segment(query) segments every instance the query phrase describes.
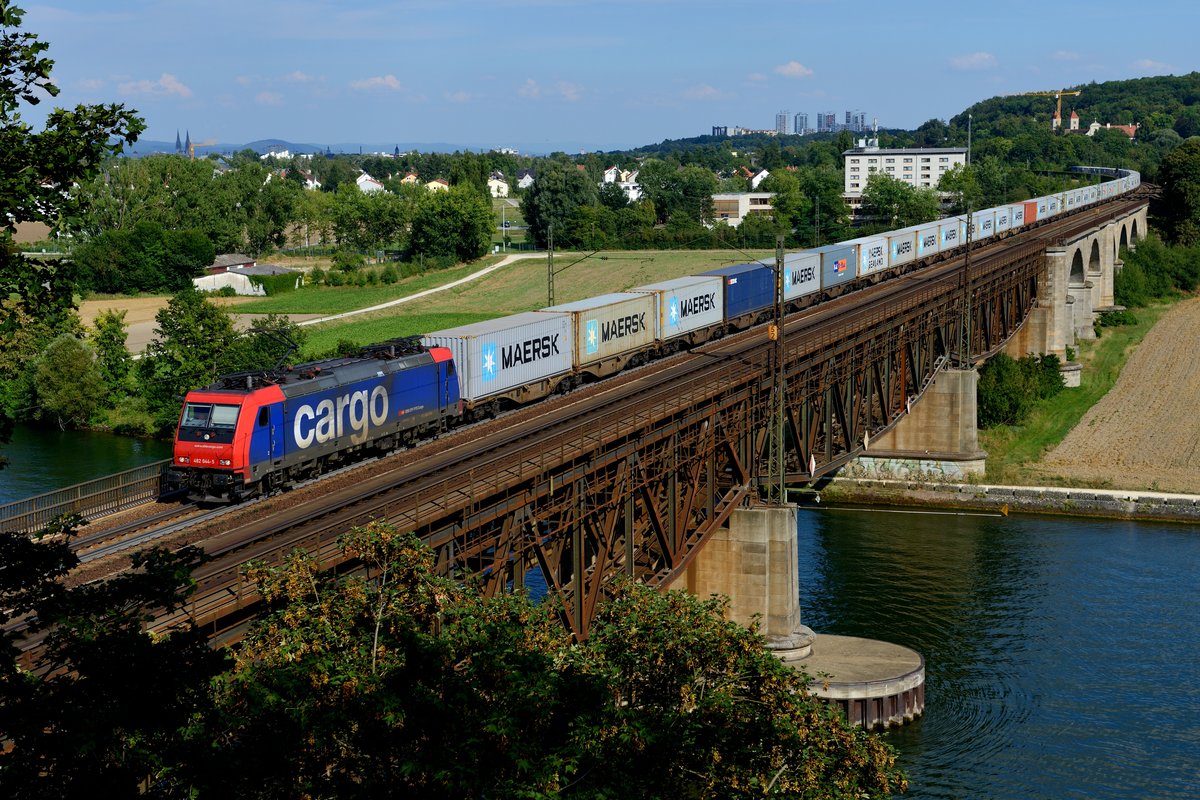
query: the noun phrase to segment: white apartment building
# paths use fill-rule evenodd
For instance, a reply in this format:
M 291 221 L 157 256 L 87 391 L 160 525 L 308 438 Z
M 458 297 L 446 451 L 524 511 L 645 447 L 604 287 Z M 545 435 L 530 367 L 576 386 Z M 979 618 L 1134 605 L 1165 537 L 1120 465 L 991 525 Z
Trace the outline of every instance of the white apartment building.
M 859 140 L 859 146 L 844 152 L 844 194 L 849 199 L 861 196 L 870 175 L 877 172 L 885 174 L 915 187 L 936 189 L 941 176 L 956 165 L 966 165 L 967 148 L 938 148 L 882 149 L 866 140 Z

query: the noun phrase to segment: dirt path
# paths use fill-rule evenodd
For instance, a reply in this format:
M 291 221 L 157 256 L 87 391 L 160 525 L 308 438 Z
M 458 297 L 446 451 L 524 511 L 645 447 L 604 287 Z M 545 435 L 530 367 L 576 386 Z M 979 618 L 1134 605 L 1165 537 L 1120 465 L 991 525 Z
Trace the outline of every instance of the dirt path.
M 156 297 L 120 298 L 84 301 L 80 305 L 79 313 L 85 325 L 91 326 L 102 311 L 112 309 L 126 311 L 127 348 L 131 353 L 140 354 L 153 337 L 157 328 L 155 315 L 170 301 L 168 296 Z M 404 303 L 481 278 L 502 267 L 524 258 L 545 258 L 544 254 L 536 253 L 512 254 L 493 265 L 481 269 L 455 281 L 381 304 L 334 315 L 304 314 L 289 314 L 289 318 L 298 324 L 307 325 L 363 314 Z M 264 315 L 237 313 L 236 306 L 240 303 L 255 299 L 250 297 L 215 297 L 212 301 L 228 310 L 233 318 L 235 326 L 240 330 L 248 328 L 252 321 Z
M 1113 388 L 1090 410 L 1059 446 L 1049 453 L 1037 471 L 1099 486 L 1109 481 L 1112 487 L 1200 493 L 1200 413 L 1196 413 L 1200 394 L 1200 359 L 1196 352 L 1200 337 L 1200 298 L 1180 302 L 1158 322 L 1128 360 Z

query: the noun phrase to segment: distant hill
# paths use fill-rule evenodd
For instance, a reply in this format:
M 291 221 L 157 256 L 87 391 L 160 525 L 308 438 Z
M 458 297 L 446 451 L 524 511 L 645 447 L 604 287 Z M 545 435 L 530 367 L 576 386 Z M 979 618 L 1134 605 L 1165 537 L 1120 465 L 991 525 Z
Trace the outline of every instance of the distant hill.
M 1071 111 L 1078 113 L 1081 127 L 1085 128 L 1093 121 L 1115 124 L 1139 124 L 1142 137 L 1163 129 L 1172 129 L 1183 138 L 1200 134 L 1200 71 L 1180 76 L 1160 76 L 1063 87 L 1063 91 L 1080 91 L 1080 96 L 1062 96 L 1063 125 L 1067 126 Z M 996 97 L 977 103 L 952 119 L 951 124 L 961 128 L 966 128 L 968 112 L 975 126 L 1003 126 L 1006 118 L 1025 119 L 1048 127 L 1055 108 L 1055 97 L 1014 95 Z M 1030 87 L 1031 92 L 1044 87 Z
M 496 144 L 459 144 L 444 142 L 398 142 L 389 144 L 346 142 L 324 144 L 298 143 L 280 139 L 261 139 L 245 143 L 232 143 L 196 144 L 194 148 L 196 156 L 206 156 L 213 153 L 230 154 L 249 148 L 263 155 L 272 150 L 288 150 L 291 154 L 324 153 L 328 150 L 334 154 L 377 153 L 393 153 L 397 146 L 401 152 L 450 153 L 467 151 L 480 152 L 510 148 L 526 155 L 548 155 L 554 152 L 578 153 L 595 151 L 597 147 L 578 142 L 520 142 Z M 175 141 L 151 140 L 140 140 L 126 151 L 135 155 L 146 155 L 175 152 Z

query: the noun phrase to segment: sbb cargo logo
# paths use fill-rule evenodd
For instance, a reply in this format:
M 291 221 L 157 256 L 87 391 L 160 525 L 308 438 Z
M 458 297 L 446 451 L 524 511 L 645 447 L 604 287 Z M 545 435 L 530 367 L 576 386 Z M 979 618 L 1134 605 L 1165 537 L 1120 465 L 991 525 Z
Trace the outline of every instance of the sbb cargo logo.
M 388 394 L 384 385 L 378 385 L 369 392 L 365 389 L 344 394 L 318 402 L 315 407 L 309 404 L 301 405 L 296 412 L 293 428 L 294 439 L 298 447 L 302 449 L 339 438 L 349 433 L 351 444 L 361 444 L 368 439 L 371 426 L 381 426 L 388 418 Z
M 834 260 L 833 265 L 833 270 L 835 274 L 840 275 L 846 271 L 848 264 L 848 260 L 845 258 Z

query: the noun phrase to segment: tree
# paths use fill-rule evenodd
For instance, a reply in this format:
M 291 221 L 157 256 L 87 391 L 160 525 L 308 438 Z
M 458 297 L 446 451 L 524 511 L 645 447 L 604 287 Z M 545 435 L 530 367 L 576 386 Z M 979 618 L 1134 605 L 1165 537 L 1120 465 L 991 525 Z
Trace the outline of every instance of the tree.
M 39 405 L 43 412 L 54 418 L 61 429 L 80 426 L 86 423 L 105 395 L 103 378 L 94 353 L 84 342 L 70 334 L 61 334 L 49 343 L 36 365 L 35 382 Z
M 485 598 L 472 586 L 437 576 L 432 552 L 414 536 L 375 522 L 344 537 L 343 551 L 363 567 L 362 573 L 326 580 L 311 555 L 294 553 L 282 569 L 252 565 L 247 574 L 274 609 L 251 630 L 233 672 L 218 684 L 217 711 L 208 728 L 218 733 L 213 761 L 193 763 L 199 790 L 217 780 L 226 794 L 255 797 L 408 795 L 426 797 L 745 797 L 778 796 L 883 798 L 906 787 L 892 751 L 876 737 L 848 725 L 837 710 L 808 696 L 805 677 L 766 652 L 760 635 L 724 619 L 725 602 L 630 585 L 618 586 L 614 602 L 600 612 L 588 640 L 575 645 L 557 620 L 552 602 L 535 605 L 521 594 Z
M 181 764 L 192 762 L 186 730 L 209 704 L 206 686 L 223 665 L 224 655 L 211 649 L 203 635 L 188 627 L 148 636 L 143 628 L 151 608 L 177 609 L 190 589 L 190 571 L 203 559 L 199 549 L 188 547 L 174 553 L 151 551 L 133 555 L 133 569 L 113 579 L 67 588 L 62 581 L 79 563 L 68 542 L 82 519 L 77 517 L 51 525 L 43 542 L 22 534 L 0 533 L 0 737 L 6 745 L 0 752 L 0 781 L 7 799 L 43 798 L 129 797 L 169 787 Z M 18 637 L 44 635 L 39 672 L 19 667 Z
M 216 369 L 221 374 L 270 369 L 283 365 L 292 365 L 302 350 L 307 336 L 305 330 L 285 316 L 272 313 L 252 321 L 248 331 L 233 341 L 231 345 L 221 356 Z
M 528 234 L 539 247 L 547 247 L 552 228 L 557 228 L 560 234 L 577 205 L 592 205 L 596 195 L 596 188 L 585 175 L 568 162 L 560 161 L 549 161 L 539 172 L 535 181 L 522 200 L 521 209 L 528 226 Z
M 940 205 L 937 195 L 927 188 L 917 188 L 884 173 L 877 172 L 869 176 L 862 198 L 862 213 L 866 216 L 880 221 L 886 229 L 892 230 L 931 221 L 937 219 Z
M 967 208 L 978 210 L 984 208 L 983 202 L 984 198 L 983 191 L 979 185 L 974 167 L 963 164 L 959 164 L 952 167 L 940 177 L 938 184 L 938 191 L 953 195 L 954 199 L 951 205 L 952 212 L 956 214 L 965 213 Z
M 1193 137 L 1186 140 L 1164 158 L 1160 168 L 1159 177 L 1162 187 L 1161 214 L 1170 236 L 1175 242 L 1188 246 L 1200 243 L 1200 137 Z
M 494 222 L 490 203 L 469 185 L 451 187 L 450 191 L 433 193 L 418 207 L 412 222 L 410 237 L 410 249 L 414 255 L 433 256 L 451 256 L 460 261 L 468 261 L 481 257 L 490 247 Z
M 158 333 L 148 346 L 138 366 L 139 385 L 161 430 L 170 430 L 177 422 L 180 409 L 180 398 L 192 389 L 212 383 L 219 374 L 218 365 L 231 346 L 236 334 L 228 314 L 208 301 L 192 287 L 176 294 L 156 316 Z
M 106 405 L 110 405 L 115 396 L 124 395 L 128 389 L 127 383 L 131 361 L 126 345 L 127 333 L 125 323 L 126 311 L 109 309 L 99 313 L 94 323 L 94 329 L 88 334 L 88 339 L 96 355 L 96 363 L 106 390 L 104 394 Z

